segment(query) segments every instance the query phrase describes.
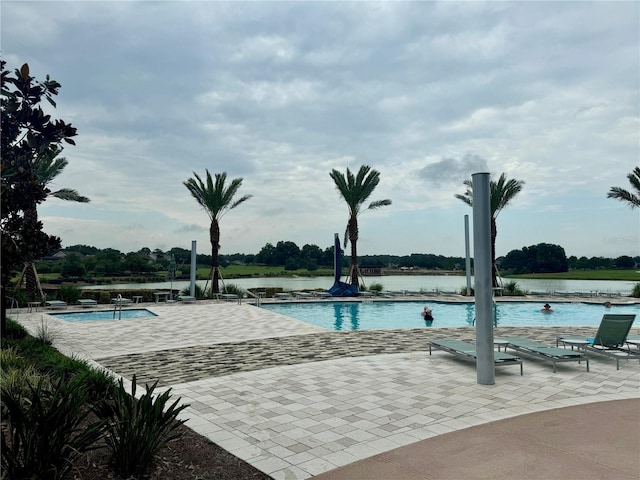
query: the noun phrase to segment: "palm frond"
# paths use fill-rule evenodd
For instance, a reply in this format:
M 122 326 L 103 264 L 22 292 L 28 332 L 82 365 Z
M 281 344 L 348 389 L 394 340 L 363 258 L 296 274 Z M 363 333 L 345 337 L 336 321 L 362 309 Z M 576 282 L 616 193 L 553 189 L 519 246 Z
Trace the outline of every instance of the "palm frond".
M 612 187 L 608 193 L 606 198 L 613 198 L 625 202 L 633 209 L 640 206 L 640 167 L 635 167 L 631 173 L 627 175 L 627 177 L 636 194 L 619 187 Z
M 57 191 L 51 193 L 48 195 L 56 198 L 67 201 L 72 201 L 82 203 L 90 203 L 90 198 L 80 195 L 76 190 L 64 188 Z
M 388 206 L 392 204 L 392 201 L 389 199 L 385 199 L 383 200 L 379 200 L 371 202 L 367 208 L 367 210 L 371 210 L 383 207 L 384 206 Z

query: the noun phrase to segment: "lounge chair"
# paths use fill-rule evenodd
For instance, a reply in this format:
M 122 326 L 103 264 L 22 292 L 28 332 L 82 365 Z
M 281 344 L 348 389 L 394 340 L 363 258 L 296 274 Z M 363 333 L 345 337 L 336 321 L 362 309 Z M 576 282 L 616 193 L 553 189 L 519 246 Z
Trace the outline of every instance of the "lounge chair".
M 640 335 L 628 335 L 626 341 L 627 345 L 635 345 L 639 350 L 640 348 Z
M 49 301 L 45 301 L 45 304 L 46 308 L 56 309 L 57 308 L 65 308 L 67 307 L 67 303 L 63 301 L 59 300 L 47 300 Z
M 131 299 L 122 297 L 118 296 L 120 297 L 110 299 L 112 304 L 123 306 L 121 305 L 130 305 L 133 303 Z
M 219 295 L 220 299 L 225 300 L 238 300 L 239 298 L 240 297 L 236 294 L 226 293 L 222 293 L 220 294 Z
M 97 306 L 97 301 L 93 299 L 78 299 L 77 302 L 80 306 L 84 308 L 88 308 Z
M 619 371 L 619 359 L 640 359 L 640 352 L 636 349 L 631 349 L 628 343 L 628 335 L 635 318 L 636 314 L 604 314 L 596 335 L 593 340 L 585 346 L 585 351 L 602 355 L 616 359 L 616 366 Z
M 313 293 L 309 292 L 297 291 L 293 292 L 292 293 L 292 294 L 295 298 L 300 299 L 306 299 L 313 298 Z
M 177 298 L 180 302 L 185 303 L 192 303 L 196 302 L 196 298 L 192 296 L 184 295 L 179 295 Z
M 429 355 L 432 355 L 432 349 L 442 350 L 459 357 L 467 360 L 476 361 L 477 359 L 475 345 L 470 343 L 455 339 L 443 339 L 439 340 L 434 340 L 429 342 Z M 504 353 L 494 352 L 494 362 L 495 366 L 520 365 L 521 376 L 523 374 L 523 361 L 519 357 Z
M 501 337 L 500 340 L 507 343 L 506 348 L 510 348 L 520 353 L 527 355 L 549 362 L 553 363 L 553 372 L 556 373 L 556 364 L 558 363 L 575 361 L 579 362 L 584 361 L 586 362 L 587 371 L 589 371 L 589 361 L 585 352 L 581 350 L 569 350 L 557 347 L 549 346 L 540 342 L 534 341 L 527 338 L 515 337 Z

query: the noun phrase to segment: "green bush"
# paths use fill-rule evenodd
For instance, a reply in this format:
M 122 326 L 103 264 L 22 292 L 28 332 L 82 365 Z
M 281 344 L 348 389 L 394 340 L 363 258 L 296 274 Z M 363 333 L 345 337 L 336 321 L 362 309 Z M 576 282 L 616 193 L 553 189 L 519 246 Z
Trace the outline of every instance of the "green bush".
M 468 287 L 464 286 L 460 288 L 459 294 L 462 296 L 466 296 L 467 294 L 467 288 Z M 470 291 L 470 295 L 473 296 L 475 295 L 475 292 L 473 287 L 471 287 Z
M 369 291 L 374 292 L 378 292 L 378 293 L 382 292 L 383 288 L 383 285 L 380 283 L 372 283 L 368 288 Z
M 41 318 L 40 324 L 36 327 L 36 338 L 45 345 L 52 345 L 57 337 L 57 329 L 49 324 L 44 318 Z
M 201 286 L 196 283 L 194 286 L 194 296 L 198 299 L 200 299 L 205 298 L 205 294 L 204 290 Z M 180 292 L 180 295 L 190 296 L 190 286 L 186 286 L 188 287 L 184 287 Z
M 61 286 L 58 291 L 58 298 L 70 304 L 75 304 L 81 295 L 81 290 L 76 287 L 72 286 Z
M 101 437 L 104 427 L 104 422 L 94 422 L 87 427 L 83 423 L 91 411 L 84 406 L 87 400 L 87 391 L 81 378 L 69 382 L 61 378 L 54 382 L 48 382 L 45 377 L 40 377 L 34 385 L 27 380 L 28 391 L 21 393 L 1 385 L 3 417 L 6 428 L 3 427 L 1 440 L 3 477 L 14 479 L 39 479 L 56 480 L 66 478 L 72 468 L 72 462 L 81 453 L 97 447 L 94 443 Z
M 640 298 L 640 283 L 636 283 L 632 289 L 631 296 L 633 297 Z
M 10 339 L 13 340 L 19 340 L 25 338 L 28 334 L 25 328 L 20 324 L 9 318 L 7 318 L 6 323 L 6 330 L 2 338 L 3 344 L 4 346 L 5 341 Z
M 503 293 L 504 295 L 513 296 L 524 296 L 526 293 L 521 289 L 519 287 L 516 281 L 509 281 L 503 285 Z
M 238 297 L 242 298 L 244 294 L 244 290 L 242 288 L 235 284 L 225 284 L 224 288 L 223 289 L 223 293 L 230 294 L 234 294 L 238 295 Z
M 126 392 L 121 378 L 114 390 L 113 401 L 105 400 L 96 405 L 95 410 L 99 417 L 107 419 L 107 428 L 108 434 L 106 440 L 107 445 L 111 452 L 113 462 L 117 471 L 124 477 L 142 474 L 150 465 L 159 449 L 169 441 L 179 436 L 173 431 L 185 422 L 177 420 L 178 414 L 189 405 L 178 406 L 180 398 L 168 406 L 171 388 L 154 398 L 154 391 L 157 385 L 157 381 L 150 387 L 146 385 L 146 393 L 136 400 L 136 375 L 132 380 L 132 390 L 130 395 Z

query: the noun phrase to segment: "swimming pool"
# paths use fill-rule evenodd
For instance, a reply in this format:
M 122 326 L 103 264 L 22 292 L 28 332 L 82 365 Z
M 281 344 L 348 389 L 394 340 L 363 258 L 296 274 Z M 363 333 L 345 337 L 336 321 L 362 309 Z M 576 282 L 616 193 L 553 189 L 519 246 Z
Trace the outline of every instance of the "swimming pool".
M 261 307 L 329 330 L 337 331 L 432 327 L 460 327 L 473 325 L 475 317 L 475 303 L 421 302 L 377 302 L 339 302 L 262 304 Z M 640 304 L 615 305 L 608 309 L 600 304 L 574 303 L 553 303 L 554 313 L 540 313 L 541 304 L 532 302 L 498 302 L 493 313 L 498 326 L 598 326 L 604 313 L 622 314 L 627 313 L 636 314 L 640 319 Z M 426 304 L 430 306 L 433 311 L 434 321 L 428 326 L 420 314 Z
M 146 309 L 124 309 L 121 311 L 116 311 L 114 316 L 114 310 L 88 311 L 69 313 L 51 313 L 49 314 L 64 321 L 74 322 L 78 322 L 102 320 L 109 320 L 145 318 L 158 316 L 156 314 Z

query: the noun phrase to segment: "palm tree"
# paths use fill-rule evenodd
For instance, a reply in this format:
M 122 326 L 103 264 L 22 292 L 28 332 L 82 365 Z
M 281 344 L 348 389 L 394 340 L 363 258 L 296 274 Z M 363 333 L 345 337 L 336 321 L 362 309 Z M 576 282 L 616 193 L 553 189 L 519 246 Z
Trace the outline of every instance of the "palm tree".
M 608 193 L 606 198 L 613 198 L 628 203 L 631 208 L 633 209 L 640 206 L 640 167 L 635 167 L 632 173 L 628 174 L 627 177 L 631 185 L 635 191 L 635 194 L 620 187 L 612 187 Z
M 35 174 L 36 181 L 46 188 L 47 198 L 54 197 L 62 200 L 83 203 L 89 203 L 90 199 L 79 194 L 76 190 L 65 188 L 52 192 L 46 187 L 59 175 L 61 174 L 68 164 L 67 158 L 56 158 L 62 152 L 62 148 L 55 148 L 46 151 L 36 159 L 33 165 Z M 26 287 L 28 293 L 31 298 L 36 298 L 38 289 L 37 274 L 33 258 L 30 255 L 25 265 Z M 37 224 L 38 220 L 37 206 L 34 203 L 31 208 L 24 212 L 25 223 L 33 226 Z
M 491 249 L 492 271 L 492 283 L 493 287 L 498 287 L 495 263 L 495 245 L 497 234 L 496 219 L 500 211 L 506 207 L 509 203 L 522 189 L 525 182 L 513 179 L 507 180 L 506 176 L 503 172 L 497 181 L 490 180 L 490 203 L 491 225 Z M 465 180 L 464 184 L 467 188 L 465 194 L 457 194 L 454 196 L 470 206 L 473 206 L 473 189 L 471 180 Z
M 190 178 L 183 183 L 198 203 L 202 206 L 209 216 L 211 221 L 210 230 L 210 238 L 212 249 L 212 293 L 219 293 L 219 255 L 220 227 L 219 223 L 221 218 L 224 214 L 252 197 L 252 195 L 246 195 L 235 201 L 233 199 L 242 184 L 243 179 L 239 178 L 233 179 L 227 187 L 225 184 L 227 176 L 226 172 L 219 174 L 215 174 L 215 184 L 212 178 L 210 172 L 206 169 L 206 183 L 194 172 L 194 178 Z
M 386 206 L 392 203 L 389 199 L 375 201 L 370 203 L 367 208 L 361 210 L 362 205 L 372 194 L 379 182 L 380 178 L 380 173 L 366 165 L 362 165 L 355 177 L 348 167 L 346 173 L 346 177 L 340 172 L 335 169 L 331 171 L 330 176 L 334 181 L 338 191 L 347 204 L 349 211 L 349 218 L 345 232 L 344 241 L 345 249 L 348 242 L 351 241 L 351 284 L 359 288 L 359 283 L 357 263 L 358 216 L 366 210 L 371 210 Z

